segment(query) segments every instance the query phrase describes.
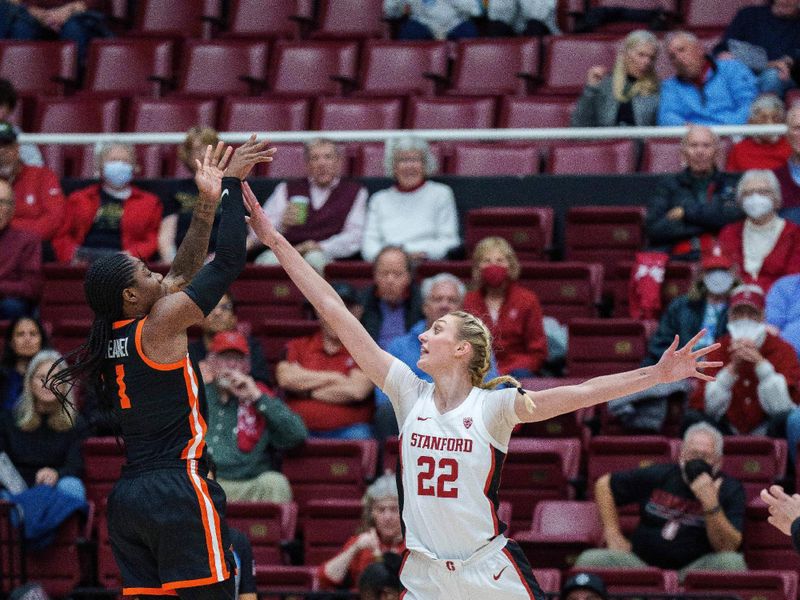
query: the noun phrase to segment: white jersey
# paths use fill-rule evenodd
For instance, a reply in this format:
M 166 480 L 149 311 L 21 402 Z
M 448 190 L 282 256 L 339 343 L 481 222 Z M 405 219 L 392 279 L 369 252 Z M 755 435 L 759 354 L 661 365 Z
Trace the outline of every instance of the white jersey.
M 516 389 L 485 390 L 474 387 L 462 404 L 444 414 L 439 413 L 433 399 L 434 384 L 420 380 L 402 361 L 394 360 L 383 388 L 395 407 L 400 431 L 401 507 L 407 548 L 437 559 L 466 560 L 505 529 L 505 524 L 499 521 L 496 513 L 501 472 L 511 432 L 518 419 L 513 411 Z

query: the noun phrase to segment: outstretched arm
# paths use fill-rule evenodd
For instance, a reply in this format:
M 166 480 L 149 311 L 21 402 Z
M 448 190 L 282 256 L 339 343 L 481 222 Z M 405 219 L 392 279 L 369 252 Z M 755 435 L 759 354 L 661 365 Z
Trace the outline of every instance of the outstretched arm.
M 361 369 L 373 383 L 383 388 L 393 357 L 381 349 L 345 305 L 334 290 L 303 258 L 295 249 L 275 228 L 266 216 L 248 184 L 244 182 L 242 189 L 246 207 L 250 214 L 249 221 L 251 227 L 261 242 L 272 250 L 289 276 L 326 322 L 330 324 L 341 341 Z
M 541 421 L 585 407 L 607 402 L 619 397 L 642 391 L 660 383 L 670 383 L 689 377 L 695 377 L 708 381 L 715 380 L 712 376 L 702 373 L 697 369 L 717 367 L 721 367 L 723 363 L 716 361 L 696 361 L 719 347 L 718 343 L 692 352 L 692 349 L 705 334 L 705 329 L 697 334 L 679 350 L 677 334 L 672 343 L 664 352 L 658 364 L 616 374 L 597 377 L 576 385 L 558 387 L 539 392 L 526 391 L 536 405 L 532 412 L 525 407 L 525 396 L 518 394 L 515 403 L 515 413 L 524 422 Z

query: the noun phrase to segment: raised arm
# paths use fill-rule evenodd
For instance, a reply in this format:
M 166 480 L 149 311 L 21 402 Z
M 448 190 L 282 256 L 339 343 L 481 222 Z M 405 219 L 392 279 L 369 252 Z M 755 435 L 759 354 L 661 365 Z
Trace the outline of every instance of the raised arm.
M 273 251 L 286 272 L 323 319 L 330 324 L 334 331 L 361 369 L 373 383 L 383 388 L 393 357 L 381 349 L 347 308 L 333 288 L 317 273 L 276 229 L 266 216 L 249 186 L 245 182 L 242 187 L 246 208 L 250 213 L 249 224 L 261 242 Z
M 679 337 L 676 335 L 671 345 L 665 350 L 657 364 L 625 372 L 593 378 L 577 385 L 558 387 L 539 392 L 527 391 L 527 395 L 534 401 L 535 407 L 532 412 L 527 410 L 523 395 L 518 394 L 515 403 L 515 413 L 524 422 L 541 421 L 585 407 L 603 403 L 619 397 L 642 391 L 660 383 L 670 383 L 689 377 L 695 377 L 707 381 L 713 381 L 715 377 L 702 373 L 697 369 L 721 367 L 723 363 L 718 361 L 697 361 L 719 347 L 718 343 L 693 351 L 691 350 L 706 333 L 703 329 L 678 350 Z

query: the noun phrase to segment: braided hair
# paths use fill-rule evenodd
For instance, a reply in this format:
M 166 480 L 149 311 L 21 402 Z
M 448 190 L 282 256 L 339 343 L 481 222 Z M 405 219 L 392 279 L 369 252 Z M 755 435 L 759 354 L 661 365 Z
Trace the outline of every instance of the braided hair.
M 119 252 L 98 259 L 88 268 L 84 282 L 84 291 L 89 305 L 95 314 L 87 341 L 55 363 L 47 374 L 46 385 L 56 396 L 63 405 L 70 405 L 69 393 L 75 384 L 84 379 L 88 385 L 89 390 L 94 393 L 99 407 L 110 412 L 111 403 L 102 374 L 102 367 L 109 341 L 112 334 L 113 322 L 123 318 L 123 302 L 122 293 L 124 289 L 133 285 L 136 262 L 127 254 Z
M 494 389 L 499 385 L 508 384 L 518 389 L 520 393 L 524 395 L 527 411 L 532 412 L 535 406 L 531 397 L 523 389 L 517 379 L 509 375 L 500 376 L 487 381 L 483 381 L 491 366 L 491 359 L 492 337 L 488 328 L 481 319 L 465 311 L 456 311 L 449 313 L 461 320 L 458 329 L 458 339 L 470 343 L 473 351 L 468 364 L 468 369 L 472 386 L 484 389 Z

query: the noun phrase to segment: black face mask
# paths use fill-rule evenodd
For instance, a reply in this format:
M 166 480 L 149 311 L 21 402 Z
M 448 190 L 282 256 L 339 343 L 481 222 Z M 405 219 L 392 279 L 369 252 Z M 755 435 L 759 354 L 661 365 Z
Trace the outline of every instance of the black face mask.
M 701 459 L 692 459 L 685 464 L 683 468 L 684 477 L 690 484 L 699 476 L 703 473 L 708 473 L 711 477 L 713 472 L 712 465 Z

